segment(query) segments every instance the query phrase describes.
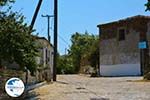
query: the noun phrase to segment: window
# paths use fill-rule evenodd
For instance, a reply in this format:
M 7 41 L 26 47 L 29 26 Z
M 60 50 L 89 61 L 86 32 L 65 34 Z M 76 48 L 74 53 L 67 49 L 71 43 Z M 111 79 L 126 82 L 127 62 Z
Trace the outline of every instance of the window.
M 126 40 L 125 39 L 125 29 L 119 29 L 118 33 L 119 31 L 118 37 L 118 41 Z

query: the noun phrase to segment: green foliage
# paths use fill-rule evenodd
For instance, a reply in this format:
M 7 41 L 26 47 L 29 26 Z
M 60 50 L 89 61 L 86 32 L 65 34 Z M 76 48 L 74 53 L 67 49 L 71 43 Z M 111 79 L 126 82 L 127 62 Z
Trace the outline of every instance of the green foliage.
M 0 15 L 0 60 L 2 60 L 2 59 L 9 62 L 17 62 L 23 69 L 26 66 L 31 72 L 35 71 L 36 67 L 35 55 L 36 57 L 37 55 L 37 46 L 35 45 L 35 41 L 33 37 L 30 33 L 32 33 L 32 32 L 27 24 L 24 23 L 24 16 L 21 15 L 16 12 L 17 13 L 14 13 L 10 11 L 6 12 L 1 12 Z
M 0 6 L 5 6 L 6 4 L 13 3 L 16 1 L 14 0 L 0 0 Z
M 145 11 L 150 11 L 150 0 L 148 0 L 146 4 L 145 3 L 146 9 Z
M 94 38 L 96 39 L 94 40 L 92 45 L 90 49 L 90 51 L 88 56 L 89 62 L 90 60 L 90 64 L 94 69 L 94 71 L 91 76 L 95 77 L 96 76 L 100 73 L 98 73 L 99 67 L 99 39 L 98 38 Z
M 72 64 L 72 60 L 71 57 L 67 56 L 69 55 L 64 55 L 62 56 L 58 56 L 58 60 L 57 73 L 60 74 L 74 74 L 75 72 L 75 70 Z
M 98 49 L 99 51 L 98 42 L 99 41 L 97 37 L 98 36 L 90 35 L 86 32 L 85 33 L 85 34 L 76 33 L 72 35 L 71 40 L 72 44 L 70 50 L 70 54 L 72 58 L 73 66 L 75 67 L 75 71 L 78 73 L 80 70 L 82 61 L 85 60 L 89 61 L 91 63 L 92 67 L 95 67 L 98 62 L 99 53 Z
M 72 44 L 69 51 L 69 54 L 61 56 L 58 56 L 58 60 L 57 73 L 60 74 L 62 73 L 67 74 L 79 73 L 80 69 L 81 71 L 82 64 L 83 62 L 87 64 L 83 66 L 86 66 L 91 65 L 95 70 L 96 71 L 98 67 L 99 63 L 99 40 L 98 36 L 88 34 L 88 32 L 85 32 L 85 34 L 83 34 L 76 32 L 76 33 L 72 35 L 71 40 Z M 89 62 L 84 62 L 84 61 L 88 61 Z
M 91 66 L 95 68 L 96 70 L 96 68 L 99 64 L 99 39 L 98 38 L 94 38 L 96 39 L 94 40 L 92 46 L 91 44 L 91 48 L 88 49 L 90 49 L 89 56 L 88 56 Z

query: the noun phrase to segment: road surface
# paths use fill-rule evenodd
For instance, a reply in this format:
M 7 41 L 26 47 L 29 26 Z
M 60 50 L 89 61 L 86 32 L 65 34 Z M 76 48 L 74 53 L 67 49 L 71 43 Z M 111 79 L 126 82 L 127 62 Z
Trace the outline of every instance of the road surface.
M 150 82 L 146 82 L 138 81 L 142 79 L 142 77 L 110 77 L 92 78 L 88 77 L 90 76 L 80 75 L 59 75 L 57 81 L 58 79 L 58 81 L 51 84 L 48 84 L 30 91 L 31 99 L 29 100 L 150 100 Z M 35 95 L 32 97 L 31 93 Z

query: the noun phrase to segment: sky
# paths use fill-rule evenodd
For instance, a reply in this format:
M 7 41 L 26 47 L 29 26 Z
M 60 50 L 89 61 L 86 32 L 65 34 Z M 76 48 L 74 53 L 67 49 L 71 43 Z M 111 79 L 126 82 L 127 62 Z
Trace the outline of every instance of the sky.
M 146 0 L 58 0 L 58 51 L 61 55 L 65 53 L 65 48 L 67 48 L 68 49 L 71 44 L 70 38 L 73 33 L 77 32 L 81 33 L 85 33 L 85 31 L 87 31 L 92 34 L 98 35 L 98 30 L 97 25 L 99 24 L 103 24 L 109 22 L 116 21 L 125 18 L 137 15 L 149 15 L 150 13 L 150 12 L 145 12 L 145 9 L 144 4 L 148 1 Z M 39 36 L 48 38 L 47 37 L 47 19 L 40 16 L 43 14 L 44 15 L 48 14 L 49 15 L 53 15 L 54 8 L 53 4 L 54 0 L 43 0 L 38 16 L 35 23 L 34 29 L 36 29 L 36 33 L 39 33 Z M 34 12 L 38 2 L 38 0 L 16 0 L 16 3 L 11 6 L 13 6 L 12 10 L 14 11 L 18 11 L 24 15 L 26 17 L 25 22 L 29 25 L 30 25 Z M 51 41 L 53 45 L 53 18 L 51 18 L 50 23 L 51 27 L 50 29 Z

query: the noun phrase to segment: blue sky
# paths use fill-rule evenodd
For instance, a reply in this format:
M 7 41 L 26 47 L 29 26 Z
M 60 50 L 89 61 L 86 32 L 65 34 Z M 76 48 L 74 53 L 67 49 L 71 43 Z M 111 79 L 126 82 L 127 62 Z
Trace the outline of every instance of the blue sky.
M 76 32 L 84 33 L 86 31 L 93 34 L 98 34 L 98 32 L 97 25 L 100 24 L 115 21 L 124 18 L 137 15 L 149 15 L 150 13 L 150 12 L 145 12 L 145 9 L 144 4 L 148 1 L 146 0 L 58 0 L 59 4 L 59 11 L 58 24 L 59 32 L 58 30 L 59 35 L 58 40 L 58 50 L 60 54 L 64 54 L 65 52 L 65 48 L 67 48 L 71 44 L 70 39 L 71 35 Z M 38 16 L 35 24 L 34 29 L 36 29 L 36 32 L 40 34 L 38 35 L 41 36 L 47 37 L 47 19 L 40 16 L 43 14 L 47 14 L 52 15 L 53 13 L 53 0 L 43 0 L 43 2 Z M 38 2 L 38 0 L 16 0 L 16 2 L 13 6 L 13 10 L 15 11 L 19 11 L 24 14 L 25 18 L 26 16 L 26 21 L 29 25 L 31 22 L 31 20 L 34 13 L 35 8 Z M 51 29 L 51 36 L 53 37 L 53 33 L 52 30 L 54 29 Z M 53 21 L 53 19 L 51 19 L 51 24 Z M 53 42 L 53 38 L 52 39 L 52 44 Z

